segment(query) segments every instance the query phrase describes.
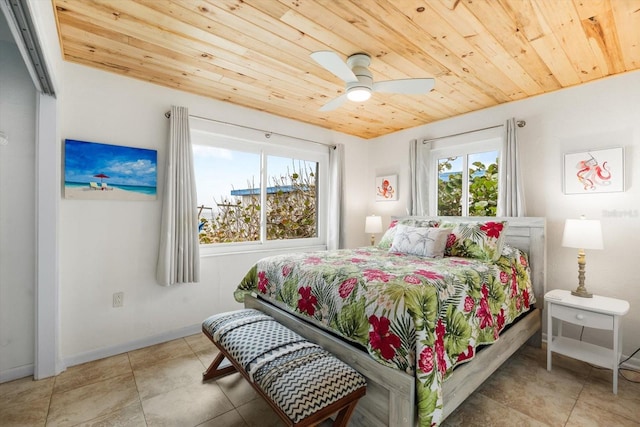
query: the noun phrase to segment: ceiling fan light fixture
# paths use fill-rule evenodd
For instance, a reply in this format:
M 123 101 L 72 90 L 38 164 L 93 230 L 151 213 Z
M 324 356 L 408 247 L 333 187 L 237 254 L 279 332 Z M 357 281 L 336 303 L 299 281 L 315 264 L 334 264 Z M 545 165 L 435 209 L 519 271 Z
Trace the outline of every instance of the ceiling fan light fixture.
M 357 102 L 363 102 L 367 100 L 371 97 L 371 89 L 364 87 L 356 87 L 350 88 L 347 92 L 347 97 L 350 101 Z
M 368 67 L 371 63 L 371 57 L 365 53 L 357 53 L 349 56 L 345 62 L 336 52 L 330 51 L 311 52 L 311 57 L 321 66 L 345 82 L 345 92 L 322 106 L 319 111 L 330 111 L 339 107 L 347 100 L 354 102 L 363 102 L 369 100 L 373 92 L 383 92 L 414 95 L 428 94 L 433 88 L 435 82 L 433 78 L 417 78 L 397 79 L 378 82 L 374 82 L 372 74 Z

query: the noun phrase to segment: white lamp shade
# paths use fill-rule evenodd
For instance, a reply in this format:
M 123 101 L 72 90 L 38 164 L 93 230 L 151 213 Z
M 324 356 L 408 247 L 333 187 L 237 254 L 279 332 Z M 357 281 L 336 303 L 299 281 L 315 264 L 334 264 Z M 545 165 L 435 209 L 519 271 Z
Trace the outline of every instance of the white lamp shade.
M 365 231 L 367 233 L 378 233 L 382 232 L 382 224 L 381 217 L 376 215 L 366 216 Z
M 603 249 L 603 242 L 601 224 L 599 220 L 576 219 L 567 219 L 565 223 L 562 244 L 564 247 L 568 247 L 582 249 Z

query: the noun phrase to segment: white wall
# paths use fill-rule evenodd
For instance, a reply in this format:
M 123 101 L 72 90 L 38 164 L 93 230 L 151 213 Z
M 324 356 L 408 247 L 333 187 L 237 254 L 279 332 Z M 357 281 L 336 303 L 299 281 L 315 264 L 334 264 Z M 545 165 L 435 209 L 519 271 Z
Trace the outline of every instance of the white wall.
M 35 264 L 35 126 L 36 92 L 16 45 L 11 39 L 4 17 L 0 15 L 0 129 L 9 139 L 9 144 L 0 148 L 0 382 L 5 378 L 13 378 L 30 374 L 33 369 L 34 355 L 34 310 Z
M 201 283 L 164 288 L 155 283 L 155 274 L 161 211 L 161 195 L 157 201 L 145 202 L 70 200 L 62 199 L 60 205 L 60 268 L 61 356 L 70 365 L 190 332 L 197 333 L 203 319 L 217 312 L 241 307 L 233 301 L 232 292 L 253 263 L 267 253 L 205 257 L 201 261 Z M 158 194 L 162 194 L 168 126 L 164 113 L 173 105 L 187 106 L 191 114 L 318 141 L 344 143 L 348 165 L 367 165 L 367 141 L 263 113 L 242 108 L 70 63 L 65 63 L 60 115 L 62 139 L 73 139 L 146 148 L 158 150 Z M 367 200 L 362 190 L 366 167 L 349 167 L 346 172 L 347 193 L 351 195 L 345 207 L 347 211 L 346 243 L 350 246 L 366 245 L 366 236 L 363 231 Z M 124 308 L 111 308 L 113 292 L 124 292 Z
M 547 217 L 547 289 L 575 289 L 577 282 L 577 250 L 561 247 L 561 236 L 565 219 L 585 214 L 588 218 L 602 220 L 605 250 L 587 252 L 586 286 L 589 291 L 606 296 L 625 299 L 630 302 L 631 310 L 623 319 L 623 354 L 629 355 L 640 346 L 640 284 L 633 266 L 637 264 L 637 253 L 640 240 L 640 191 L 638 169 L 640 162 L 640 72 L 636 71 L 581 86 L 491 108 L 379 138 L 372 143 L 369 155 L 370 166 L 368 180 L 372 181 L 377 174 L 399 173 L 399 202 L 375 202 L 371 197 L 368 210 L 383 215 L 388 224 L 389 215 L 402 215 L 406 213 L 408 174 L 408 154 L 409 140 L 442 136 L 504 123 L 507 118 L 514 117 L 527 122 L 527 126 L 518 130 L 518 135 L 528 215 Z M 583 195 L 564 195 L 562 189 L 562 153 L 623 145 L 626 156 L 626 192 L 606 193 Z M 610 346 L 610 334 L 589 329 L 582 337 L 586 341 Z M 577 335 L 577 329 L 566 328 Z M 636 358 L 636 364 L 640 365 L 640 358 Z

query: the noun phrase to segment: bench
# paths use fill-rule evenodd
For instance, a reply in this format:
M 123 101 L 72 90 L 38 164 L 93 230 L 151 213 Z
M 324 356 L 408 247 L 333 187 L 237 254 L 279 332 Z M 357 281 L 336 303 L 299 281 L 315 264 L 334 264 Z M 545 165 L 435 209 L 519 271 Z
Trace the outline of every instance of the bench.
M 360 397 L 366 394 L 366 380 L 358 372 L 325 350 L 278 323 L 271 317 L 255 309 L 244 309 L 211 316 L 203 322 L 202 331 L 217 347 L 220 351 L 203 375 L 203 381 L 218 378 L 236 371 L 240 372 L 254 388 L 270 405 L 288 426 L 309 426 L 318 424 L 337 412 L 333 426 L 346 426 Z M 230 362 L 231 366 L 220 366 L 225 358 Z

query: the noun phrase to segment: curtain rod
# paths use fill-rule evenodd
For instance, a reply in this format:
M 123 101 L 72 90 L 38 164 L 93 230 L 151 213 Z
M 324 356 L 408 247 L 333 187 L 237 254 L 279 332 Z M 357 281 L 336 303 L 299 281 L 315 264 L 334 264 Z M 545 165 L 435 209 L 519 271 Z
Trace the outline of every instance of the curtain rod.
M 335 149 L 336 145 L 334 144 L 324 143 L 316 141 L 284 134 L 279 133 L 260 129 L 248 126 L 241 125 L 229 122 L 218 120 L 200 116 L 189 115 L 189 117 L 218 123 L 231 126 L 252 130 L 264 133 L 267 139 L 271 137 L 271 135 L 276 135 L 288 138 L 290 138 L 321 145 L 329 147 Z M 171 117 L 171 113 L 172 112 L 168 111 L 164 114 L 167 119 Z
M 482 131 L 496 128 L 503 127 L 504 124 L 497 125 L 478 129 L 458 133 L 427 139 L 425 139 L 421 142 L 424 144 L 430 142 L 439 140 L 453 137 Z M 526 126 L 526 122 L 524 120 L 516 121 L 516 125 L 521 128 Z

